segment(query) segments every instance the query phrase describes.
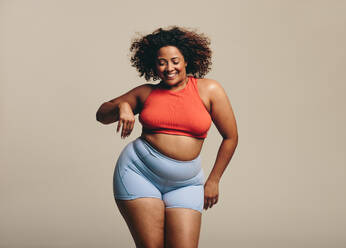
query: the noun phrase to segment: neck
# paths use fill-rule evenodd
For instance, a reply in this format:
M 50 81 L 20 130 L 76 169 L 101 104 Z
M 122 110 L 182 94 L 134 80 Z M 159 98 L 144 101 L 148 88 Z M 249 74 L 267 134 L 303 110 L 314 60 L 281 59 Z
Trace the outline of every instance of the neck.
M 183 79 L 183 80 L 173 86 L 171 86 L 167 84 L 163 81 L 160 82 L 160 84 L 163 88 L 171 90 L 179 90 L 180 88 L 184 88 L 184 85 L 185 87 L 188 81 L 189 80 L 187 76 Z

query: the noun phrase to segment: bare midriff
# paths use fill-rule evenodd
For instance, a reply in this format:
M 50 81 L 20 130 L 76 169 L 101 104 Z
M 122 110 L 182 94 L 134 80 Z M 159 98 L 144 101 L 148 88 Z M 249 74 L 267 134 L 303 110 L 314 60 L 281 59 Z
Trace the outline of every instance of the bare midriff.
M 143 138 L 151 145 L 160 152 L 165 155 L 174 159 L 183 161 L 187 161 L 195 159 L 200 153 L 203 145 L 204 139 L 180 135 L 176 135 L 160 133 L 148 133 L 142 132 L 141 137 Z

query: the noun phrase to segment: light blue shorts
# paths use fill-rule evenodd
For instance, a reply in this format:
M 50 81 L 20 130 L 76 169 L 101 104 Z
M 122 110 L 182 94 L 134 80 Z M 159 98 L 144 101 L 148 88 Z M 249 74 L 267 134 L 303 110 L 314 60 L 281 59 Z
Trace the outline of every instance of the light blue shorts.
M 143 137 L 139 137 L 127 145 L 122 151 L 117 161 L 114 172 L 113 183 L 113 190 L 115 199 L 128 200 L 144 197 L 149 197 L 158 198 L 164 201 L 166 208 L 190 208 L 202 212 L 204 203 L 204 173 L 201 167 L 201 160 L 200 155 L 193 160 L 185 161 L 177 160 L 169 157 L 161 153 L 151 145 Z

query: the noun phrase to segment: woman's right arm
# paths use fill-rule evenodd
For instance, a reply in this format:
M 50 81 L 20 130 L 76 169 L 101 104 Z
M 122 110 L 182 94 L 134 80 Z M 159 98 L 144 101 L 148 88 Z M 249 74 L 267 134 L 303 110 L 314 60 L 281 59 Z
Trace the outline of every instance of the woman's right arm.
M 96 116 L 96 120 L 104 124 L 108 124 L 113 123 L 119 121 L 117 131 L 118 132 L 122 124 L 123 128 L 121 133 L 121 137 L 125 137 L 129 135 L 133 129 L 134 123 L 135 118 L 134 117 L 140 110 L 141 103 L 140 99 L 140 95 L 148 86 L 148 84 L 144 84 L 139 86 L 138 86 L 126 93 L 120 96 L 102 104 L 97 111 Z

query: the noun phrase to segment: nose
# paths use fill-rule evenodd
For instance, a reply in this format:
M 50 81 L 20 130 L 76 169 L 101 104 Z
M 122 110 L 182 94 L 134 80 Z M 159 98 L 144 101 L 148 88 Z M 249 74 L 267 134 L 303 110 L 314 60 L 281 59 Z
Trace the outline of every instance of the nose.
M 165 69 L 169 72 L 175 69 L 174 68 L 174 67 L 172 63 L 167 63 L 167 68 Z

